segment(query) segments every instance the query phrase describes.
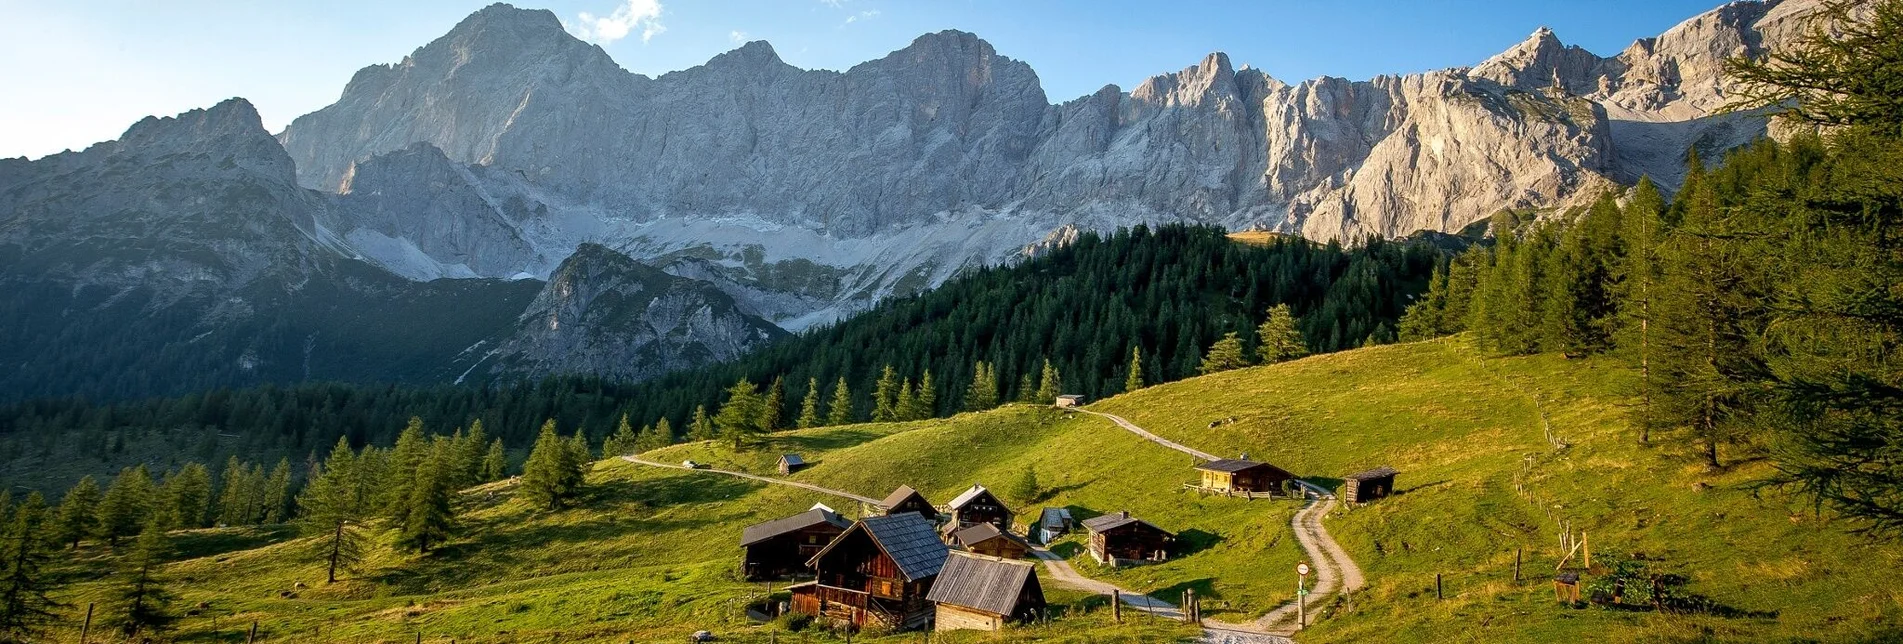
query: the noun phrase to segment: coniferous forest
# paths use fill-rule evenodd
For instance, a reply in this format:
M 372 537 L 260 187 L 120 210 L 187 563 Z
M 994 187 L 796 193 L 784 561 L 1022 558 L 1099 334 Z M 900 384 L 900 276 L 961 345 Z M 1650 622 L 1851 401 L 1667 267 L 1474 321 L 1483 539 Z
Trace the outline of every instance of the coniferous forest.
M 447 436 L 478 421 L 519 459 L 546 421 L 599 442 L 626 423 L 625 442 L 661 443 L 806 425 L 921 418 L 1064 394 L 1097 398 L 1140 386 L 1198 375 L 1210 347 L 1231 333 L 1243 360 L 1256 360 L 1258 327 L 1282 304 L 1309 351 L 1324 352 L 1395 340 L 1400 313 L 1427 285 L 1428 275 L 1445 253 L 1427 242 L 1369 240 L 1352 248 L 1281 237 L 1259 245 L 1236 243 L 1218 228 L 1173 225 L 1080 236 L 1074 243 L 1014 265 L 975 269 L 927 293 L 883 302 L 865 314 L 779 342 L 737 361 L 632 384 L 578 376 L 470 388 L 317 383 L 211 391 L 179 397 L 107 403 L 39 399 L 0 407 L 0 480 L 58 493 L 86 474 L 103 477 L 140 463 L 159 473 L 194 463 L 218 464 L 234 454 L 262 461 L 318 462 L 341 437 L 356 446 L 390 445 L 415 417 L 429 433 Z M 1263 352 L 1273 360 L 1290 350 L 1277 345 Z

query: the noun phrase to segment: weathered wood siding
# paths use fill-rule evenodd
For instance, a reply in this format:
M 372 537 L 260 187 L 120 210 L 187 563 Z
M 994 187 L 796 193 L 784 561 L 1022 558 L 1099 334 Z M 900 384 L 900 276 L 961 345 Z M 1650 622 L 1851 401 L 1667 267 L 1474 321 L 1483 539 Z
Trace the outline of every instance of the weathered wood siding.
M 972 630 L 995 631 L 1002 629 L 1004 622 L 1003 617 L 954 605 L 941 603 L 937 605 L 935 631 Z

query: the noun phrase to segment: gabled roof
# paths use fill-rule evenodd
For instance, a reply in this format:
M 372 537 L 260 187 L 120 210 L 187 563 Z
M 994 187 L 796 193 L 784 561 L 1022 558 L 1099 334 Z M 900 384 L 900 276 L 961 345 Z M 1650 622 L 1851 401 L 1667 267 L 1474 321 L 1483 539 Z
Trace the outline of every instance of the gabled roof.
M 799 454 L 783 454 L 781 457 L 781 461 L 789 465 L 803 465 L 804 462 Z
M 946 507 L 953 510 L 960 508 L 982 496 L 991 496 L 993 501 L 1001 505 L 1003 504 L 995 496 L 990 494 L 988 489 L 981 485 L 975 484 L 973 486 L 953 499 Z
M 1096 517 L 1083 521 L 1083 526 L 1092 532 L 1103 532 L 1134 524 L 1141 524 L 1169 535 L 1170 533 L 1151 523 L 1130 516 L 1126 511 Z
M 741 540 L 741 546 L 752 545 L 779 536 L 826 523 L 844 529 L 850 527 L 851 522 L 828 510 L 817 508 L 792 516 L 745 527 Z
M 1001 537 L 1029 548 L 1030 544 L 1017 535 L 1001 530 L 992 523 L 979 523 L 959 530 L 952 534 L 953 541 L 961 545 L 966 546 Z
M 913 488 L 907 485 L 902 485 L 891 493 L 882 501 L 880 505 L 887 509 L 893 508 L 907 500 L 910 497 L 916 496 L 923 500 L 923 495 Z
M 1221 459 L 1197 465 L 1195 469 L 1232 473 L 1263 466 L 1274 467 L 1260 462 L 1242 459 Z
M 1039 522 L 1041 526 L 1047 527 L 1062 528 L 1065 522 L 1073 518 L 1067 508 L 1054 508 L 1045 508 L 1041 511 Z
M 1035 565 L 1031 563 L 970 555 L 962 553 L 949 558 L 926 597 L 928 601 L 973 609 L 996 615 L 1010 615 L 1016 607 L 1027 586 L 1035 582 Z
M 882 552 L 892 559 L 908 583 L 936 575 L 945 562 L 950 550 L 935 534 L 931 523 L 915 513 L 902 513 L 897 515 L 864 518 L 855 524 L 839 537 L 835 539 L 807 562 L 807 566 L 813 566 L 833 549 L 857 532 L 864 532 Z
M 1342 478 L 1345 480 L 1365 480 L 1390 476 L 1398 474 L 1397 470 L 1387 466 L 1383 466 L 1372 469 L 1347 475 Z

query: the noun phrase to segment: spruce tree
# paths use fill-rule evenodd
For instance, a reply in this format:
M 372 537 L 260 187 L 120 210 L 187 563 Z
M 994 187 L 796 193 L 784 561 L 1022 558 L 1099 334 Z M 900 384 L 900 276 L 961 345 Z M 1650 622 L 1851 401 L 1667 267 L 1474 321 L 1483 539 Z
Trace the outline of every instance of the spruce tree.
M 490 444 L 482 462 L 482 480 L 487 481 L 497 481 L 505 477 L 508 464 L 506 452 L 502 438 L 496 438 Z
M 458 447 L 456 489 L 470 487 L 493 479 L 485 478 L 484 465 L 490 443 L 490 439 L 481 420 L 477 419 L 471 422 L 470 429 Z
M 699 405 L 695 409 L 689 428 L 689 440 L 699 441 L 716 440 L 719 436 L 715 424 L 708 414 L 704 405 Z
M 898 400 L 901 394 L 899 379 L 895 370 L 888 364 L 883 369 L 880 376 L 875 385 L 874 396 L 874 407 L 871 418 L 872 422 L 891 422 L 898 419 Z
M 105 622 L 115 627 L 128 639 L 147 637 L 170 630 L 176 619 L 169 609 L 174 596 L 166 587 L 160 569 L 170 555 L 171 545 L 166 533 L 157 521 L 149 521 L 139 533 L 133 547 L 123 559 L 115 585 L 109 592 L 110 603 Z
M 268 523 L 282 523 L 287 521 L 293 494 L 290 466 L 288 458 L 281 458 L 266 481 L 264 488 L 261 521 Z
M 637 445 L 638 435 L 631 425 L 627 415 L 623 414 L 620 418 L 614 433 L 604 440 L 602 451 L 604 457 L 611 458 L 633 454 L 638 451 Z
M 33 491 L 21 505 L 14 509 L 0 530 L 0 644 L 24 644 L 43 641 L 60 605 L 49 596 L 54 586 L 53 579 L 46 569 L 53 559 L 48 527 L 48 511 L 39 493 Z
M 922 420 L 934 418 L 937 414 L 937 398 L 936 387 L 932 372 L 928 369 L 924 371 L 915 396 L 913 412 L 910 416 L 912 420 Z
M 981 361 L 975 363 L 973 379 L 966 392 L 964 408 L 967 411 L 982 411 L 997 407 L 999 403 L 998 385 L 994 368 L 991 364 Z
M 1229 332 L 1210 347 L 1199 368 L 1199 372 L 1206 375 L 1249 366 L 1244 354 L 1242 343 L 1237 333 Z
M 813 377 L 808 380 L 806 391 L 801 404 L 801 409 L 796 421 L 796 426 L 801 429 L 807 429 L 818 427 L 822 421 L 819 414 L 819 405 L 820 395 L 817 378 Z
M 452 505 L 451 470 L 454 466 L 454 454 L 447 447 L 447 441 L 436 441 L 415 469 L 405 521 L 401 525 L 395 544 L 399 549 L 424 554 L 447 541 L 453 528 L 454 518 Z
M 915 394 L 911 379 L 909 377 L 902 380 L 899 391 L 898 397 L 895 403 L 894 416 L 893 420 L 900 421 L 914 420 L 917 410 Z
M 385 514 L 395 526 L 405 526 L 414 495 L 412 488 L 416 480 L 416 470 L 428 457 L 430 448 L 421 417 L 412 417 L 389 452 L 386 469 L 386 479 L 380 500 Z
M 826 425 L 831 426 L 847 425 L 853 423 L 856 416 L 854 412 L 852 395 L 846 378 L 842 375 L 836 383 L 833 391 L 833 395 L 828 406 Z
M 1127 369 L 1123 392 L 1127 393 L 1136 391 L 1144 387 L 1144 378 L 1142 366 L 1140 347 L 1133 347 L 1131 353 L 1131 360 Z
M 752 383 L 743 378 L 727 389 L 727 399 L 713 419 L 721 437 L 731 441 L 734 451 L 740 451 L 746 438 L 765 432 L 761 424 L 765 416 L 763 412 L 764 399 Z
M 1022 403 L 1036 403 L 1038 392 L 1031 374 L 1027 372 L 1020 375 L 1016 388 L 1017 394 L 1016 401 Z
M 1062 380 L 1059 372 L 1047 358 L 1043 364 L 1038 387 L 1035 396 L 1035 401 L 1039 404 L 1049 404 L 1054 403 L 1057 396 L 1062 395 Z
M 227 460 L 222 476 L 222 485 L 217 506 L 220 523 L 231 526 L 250 525 L 258 520 L 264 495 L 265 479 L 263 473 L 255 466 L 249 465 L 234 456 Z
M 56 520 L 55 539 L 62 544 L 68 544 L 75 550 L 83 539 L 100 535 L 99 508 L 102 498 L 102 493 L 92 476 L 86 475 L 62 497 Z
M 1627 355 L 1636 365 L 1638 405 L 1634 408 L 1634 425 L 1639 428 L 1639 443 L 1649 442 L 1653 379 L 1652 375 L 1654 321 L 1653 304 L 1656 298 L 1659 280 L 1659 251 L 1664 234 L 1663 225 L 1664 199 L 1648 177 L 1640 181 L 1622 215 L 1622 241 L 1626 253 L 1617 280 L 1621 290 L 1619 300 L 1621 328 L 1616 337 Z
M 322 540 L 321 553 L 327 569 L 327 582 L 335 583 L 339 569 L 351 569 L 362 559 L 363 539 L 357 529 L 367 516 L 370 495 L 347 437 L 340 437 L 323 464 L 316 467 L 298 498 L 298 505 L 302 513 L 298 523 L 304 534 Z
M 1309 354 L 1308 346 L 1288 305 L 1280 304 L 1268 310 L 1268 317 L 1258 328 L 1258 355 L 1263 363 L 1276 363 L 1303 357 Z
M 768 387 L 766 393 L 761 402 L 760 413 L 760 419 L 757 426 L 761 432 L 771 432 L 784 429 L 783 420 L 785 405 L 785 395 L 783 378 L 776 375 Z
M 154 487 L 144 466 L 140 465 L 123 469 L 108 487 L 99 504 L 98 522 L 102 536 L 110 545 L 116 545 L 118 538 L 135 535 L 148 521 L 151 505 L 155 495 Z

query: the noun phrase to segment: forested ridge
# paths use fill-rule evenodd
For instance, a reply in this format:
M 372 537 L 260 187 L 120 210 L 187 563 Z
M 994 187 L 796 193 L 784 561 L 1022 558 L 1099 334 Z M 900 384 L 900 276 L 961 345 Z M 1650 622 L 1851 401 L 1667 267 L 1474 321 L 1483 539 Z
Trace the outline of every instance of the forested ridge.
M 56 492 L 86 474 L 105 476 L 137 462 L 163 472 L 189 462 L 220 463 L 233 453 L 255 460 L 316 461 L 341 437 L 358 446 L 390 444 L 415 416 L 430 432 L 447 435 L 478 421 L 519 456 L 546 420 L 599 441 L 625 422 L 647 429 L 648 442 L 732 434 L 740 411 L 730 411 L 727 425 L 715 423 L 741 381 L 760 387 L 759 408 L 743 415 L 749 430 L 795 426 L 810 404 L 813 424 L 944 415 L 1006 401 L 1073 392 L 1095 399 L 1131 387 L 1133 363 L 1138 386 L 1193 376 L 1202 368 L 1205 350 L 1231 332 L 1253 360 L 1256 330 L 1273 305 L 1287 304 L 1309 350 L 1323 352 L 1394 340 L 1396 322 L 1444 253 L 1428 243 L 1373 240 L 1348 248 L 1283 237 L 1258 246 L 1234 243 L 1218 228 L 1174 225 L 1080 236 L 1074 243 L 1015 265 L 972 270 L 927 293 L 882 303 L 859 316 L 782 341 L 741 359 L 633 385 L 579 376 L 477 387 L 364 385 L 324 383 L 213 390 L 179 397 L 97 404 L 75 399 L 45 399 L 0 406 L 0 480 Z M 972 401 L 974 380 L 990 381 L 992 401 Z

